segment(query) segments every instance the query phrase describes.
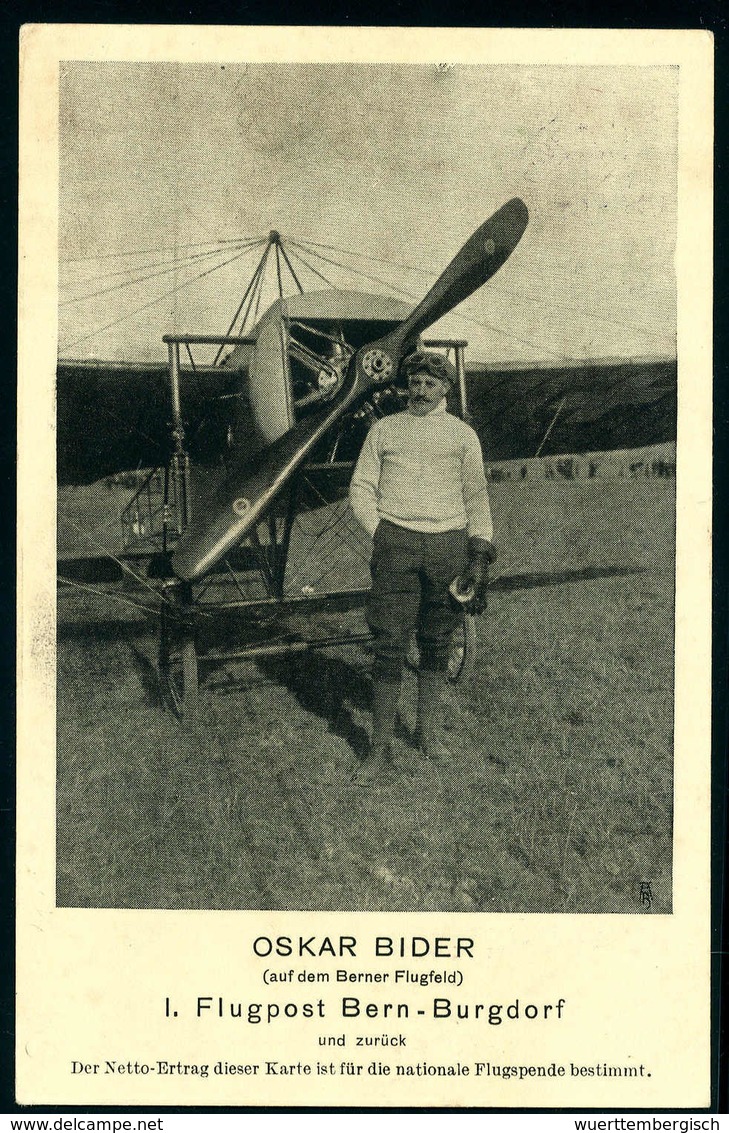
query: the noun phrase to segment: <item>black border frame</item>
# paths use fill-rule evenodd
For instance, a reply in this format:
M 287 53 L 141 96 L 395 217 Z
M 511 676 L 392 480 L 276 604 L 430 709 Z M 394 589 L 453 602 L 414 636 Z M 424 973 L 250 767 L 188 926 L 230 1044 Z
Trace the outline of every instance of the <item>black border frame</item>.
M 729 1113 L 729 996 L 723 995 L 723 983 L 729 983 L 729 690 L 729 616 L 727 492 L 729 477 L 729 383 L 727 371 L 727 330 L 722 320 L 729 286 L 724 255 L 728 247 L 726 190 L 729 48 L 729 10 L 721 0 L 653 0 L 642 5 L 614 3 L 597 11 L 588 0 L 511 0 L 502 10 L 488 9 L 490 26 L 506 27 L 707 29 L 715 40 L 715 116 L 714 475 L 712 791 L 711 1054 L 711 1104 L 705 1109 L 684 1112 L 715 1114 Z M 483 27 L 484 8 L 467 0 L 456 0 L 446 8 L 431 1 L 396 0 L 386 5 L 380 0 L 277 4 L 248 0 L 234 10 L 222 0 L 194 5 L 175 0 L 142 3 L 138 0 L 40 0 L 36 5 L 8 0 L 0 15 L 0 119 L 4 144 L 0 150 L 0 295 L 6 319 L 5 343 L 17 341 L 18 49 L 20 28 L 26 23 L 151 24 L 313 26 Z M 119 1107 L 18 1106 L 14 1095 L 15 963 L 15 681 L 16 604 L 14 539 L 0 539 L 0 812 L 2 823 L 0 864 L 0 1114 L 99 1114 L 119 1112 Z M 468 1109 L 404 1107 L 134 1107 L 122 1110 L 125 1114 L 144 1113 L 403 1113 L 671 1113 L 677 1110 L 525 1109 Z M 0 494 L 5 533 L 15 529 L 16 388 L 12 369 L 7 367 L 0 432 Z

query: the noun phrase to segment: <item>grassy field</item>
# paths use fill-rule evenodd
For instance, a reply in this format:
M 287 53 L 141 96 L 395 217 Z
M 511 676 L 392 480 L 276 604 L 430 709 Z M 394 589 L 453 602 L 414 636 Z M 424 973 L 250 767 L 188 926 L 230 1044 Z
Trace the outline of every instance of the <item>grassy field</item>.
M 538 912 L 648 912 L 640 900 L 640 883 L 651 883 L 654 913 L 671 909 L 674 484 L 666 479 L 494 483 L 492 497 L 501 553 L 488 612 L 480 621 L 476 664 L 464 681 L 449 690 L 442 726 L 452 757 L 439 766 L 424 763 L 406 740 L 414 711 L 415 680 L 407 676 L 401 702 L 403 722 L 389 775 L 365 790 L 351 779 L 365 748 L 370 721 L 369 657 L 353 647 L 204 671 L 197 721 L 181 723 L 161 707 L 154 673 L 155 617 L 133 606 L 83 593 L 58 606 L 58 904 L 65 906 L 147 908 L 428 910 Z M 79 523 L 89 501 L 77 493 L 64 501 L 69 523 Z M 154 607 L 153 594 L 135 591 L 133 601 Z M 104 539 L 104 517 L 98 518 L 95 538 Z

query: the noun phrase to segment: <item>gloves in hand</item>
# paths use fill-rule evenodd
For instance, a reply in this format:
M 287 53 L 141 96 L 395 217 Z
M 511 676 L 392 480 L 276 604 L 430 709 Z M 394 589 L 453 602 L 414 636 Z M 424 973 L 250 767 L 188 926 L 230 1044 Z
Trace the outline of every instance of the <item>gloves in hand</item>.
M 473 588 L 474 592 L 473 597 L 466 607 L 466 612 L 477 615 L 483 613 L 487 605 L 487 594 L 489 578 L 489 566 L 496 560 L 496 549 L 490 541 L 484 538 L 474 536 L 469 539 L 468 546 L 469 559 L 467 568 L 463 575 L 461 587 L 463 591 Z

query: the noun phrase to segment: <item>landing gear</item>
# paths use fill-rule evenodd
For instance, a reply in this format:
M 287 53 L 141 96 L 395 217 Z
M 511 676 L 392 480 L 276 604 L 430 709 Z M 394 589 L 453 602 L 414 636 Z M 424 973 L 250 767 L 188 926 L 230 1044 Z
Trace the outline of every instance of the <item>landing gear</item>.
M 199 685 L 198 660 L 194 633 L 193 608 L 187 592 L 188 586 L 175 586 L 166 587 L 160 613 L 160 630 L 159 673 L 164 699 L 178 718 L 193 716 L 197 710 Z

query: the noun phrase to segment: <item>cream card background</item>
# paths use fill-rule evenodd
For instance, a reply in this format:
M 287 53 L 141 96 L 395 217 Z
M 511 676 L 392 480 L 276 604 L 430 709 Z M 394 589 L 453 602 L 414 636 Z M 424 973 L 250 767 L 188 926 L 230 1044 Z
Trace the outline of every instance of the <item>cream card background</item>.
M 205 28 L 28 26 L 21 43 L 19 499 L 18 1019 L 17 1101 L 36 1104 L 417 1105 L 621 1107 L 700 1107 L 709 1102 L 709 964 L 711 383 L 712 37 L 701 32 Z M 59 62 L 65 59 L 125 60 L 434 61 L 445 59 L 468 62 L 675 65 L 680 68 L 679 215 L 677 258 L 679 297 L 674 913 L 670 916 L 418 915 L 91 911 L 55 908 L 54 817 L 55 644 L 55 553 L 54 392 L 56 353 L 57 123 Z M 594 1078 L 540 1079 L 518 1082 L 470 1077 L 412 1079 L 339 1075 L 172 1078 L 71 1074 L 71 1061 L 142 1060 L 251 1063 L 271 1059 L 296 1062 L 402 1060 L 398 1052 L 317 1047 L 317 1034 L 363 1033 L 363 1026 L 334 1016 L 339 987 L 265 988 L 251 944 L 257 936 L 352 934 L 360 941 L 357 962 L 281 960 L 277 967 L 331 972 L 339 966 L 375 971 L 370 945 L 376 935 L 471 936 L 477 944 L 463 989 L 444 993 L 465 1001 L 566 1003 L 563 1020 L 491 1028 L 473 1020 L 452 1026 L 425 1018 L 382 1026 L 384 1032 L 408 1032 L 408 1061 L 644 1064 L 652 1076 L 618 1081 Z M 250 1002 L 314 1000 L 322 994 L 333 1006 L 324 1026 L 295 1020 L 253 1027 L 235 1019 L 194 1018 L 198 994 Z M 342 991 L 375 1000 L 408 998 L 367 988 Z M 180 1010 L 176 1020 L 165 1017 L 166 996 Z

